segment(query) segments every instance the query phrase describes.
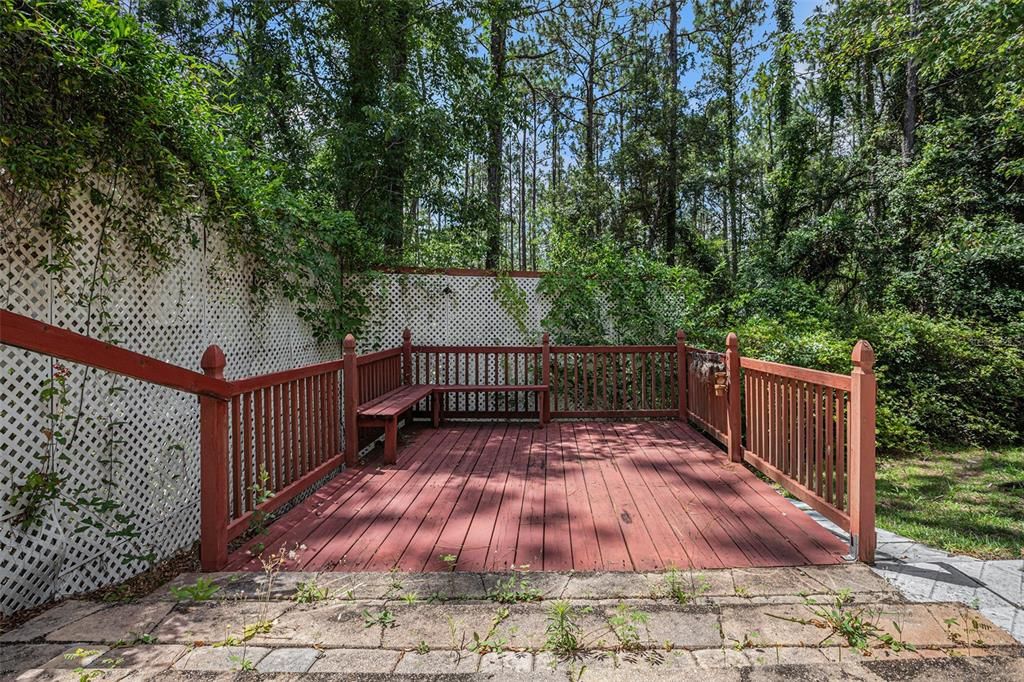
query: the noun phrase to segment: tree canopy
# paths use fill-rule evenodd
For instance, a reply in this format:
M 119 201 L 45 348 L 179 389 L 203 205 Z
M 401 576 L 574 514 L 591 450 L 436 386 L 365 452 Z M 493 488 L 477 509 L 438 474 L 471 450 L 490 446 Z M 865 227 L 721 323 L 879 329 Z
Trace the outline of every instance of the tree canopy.
M 54 269 L 76 237 L 65 213 L 69 193 L 87 191 L 97 203 L 117 204 L 104 179 L 126 183 L 144 202 L 120 213 L 116 228 L 144 261 L 167 261 L 180 241 L 199 238 L 188 216 L 200 198 L 209 219 L 257 267 L 256 294 L 276 286 L 297 302 L 321 335 L 335 338 L 358 325 L 361 306 L 342 288 L 340 273 L 380 264 L 550 270 L 544 285 L 556 303 L 547 326 L 566 340 L 663 341 L 679 325 L 698 343 L 720 347 L 726 330 L 738 330 L 745 353 L 847 372 L 853 339 L 867 337 L 878 350 L 882 395 L 880 433 L 884 445 L 899 447 L 937 441 L 1013 442 L 1024 435 L 1024 3 L 1015 0 L 839 1 L 814 10 L 792 0 L 453 0 L 220 0 L 210 3 L 146 0 L 120 4 L 99 0 L 0 0 L 0 187 L 24 234 L 45 229 L 57 245 Z M 152 221 L 153 210 L 178 220 Z

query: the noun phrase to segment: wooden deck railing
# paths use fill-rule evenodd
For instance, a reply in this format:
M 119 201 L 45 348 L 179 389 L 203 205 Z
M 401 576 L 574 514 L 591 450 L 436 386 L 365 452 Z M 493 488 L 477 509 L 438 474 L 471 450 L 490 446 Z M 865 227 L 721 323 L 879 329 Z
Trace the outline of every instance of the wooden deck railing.
M 725 447 L 732 462 L 747 462 L 849 532 L 859 560 L 873 562 L 875 543 L 875 384 L 872 347 L 862 340 L 854 349 L 852 374 L 840 375 L 741 357 L 736 335 L 728 336 L 725 354 L 686 346 L 685 334 L 678 332 L 675 346 L 550 346 L 546 333 L 539 346 L 413 346 L 407 329 L 400 347 L 359 356 L 352 338 L 345 339 L 343 359 L 231 382 L 224 379 L 225 355 L 217 346 L 209 346 L 201 360 L 201 374 L 6 311 L 0 311 L 0 342 L 197 395 L 200 403 L 201 511 L 201 560 L 204 570 L 218 570 L 226 564 L 228 542 L 242 534 L 259 515 L 273 513 L 343 463 L 355 465 L 358 448 L 357 407 L 404 385 L 545 386 L 550 390 L 475 395 L 471 390 L 451 396 L 450 416 L 485 417 L 586 417 L 687 417 Z
M 728 436 L 726 387 L 725 354 L 692 347 L 686 347 L 688 389 L 688 415 L 690 419 L 721 445 L 726 446 Z
M 229 382 L 232 394 L 228 419 L 228 449 L 229 507 L 226 533 L 228 542 L 242 534 L 263 515 L 272 513 L 341 464 L 340 391 L 342 361 L 334 361 L 301 368 Z M 204 372 L 216 371 L 216 363 L 224 358 L 211 347 L 203 361 Z
M 543 372 L 542 361 L 542 346 L 443 346 L 411 345 L 409 350 L 411 361 L 411 384 L 496 386 L 541 384 Z M 445 402 L 443 409 L 447 416 L 471 418 L 524 418 L 538 415 L 541 408 L 536 394 L 526 392 L 464 393 L 445 394 L 439 397 Z M 425 414 L 425 404 L 418 411 Z
M 871 345 L 859 340 L 852 353 L 853 370 L 849 376 L 741 357 L 737 336 L 731 333 L 726 341 L 724 391 L 720 387 L 708 412 L 715 416 L 713 424 L 720 425 L 725 414 L 725 429 L 709 432 L 727 448 L 731 461 L 748 463 L 849 533 L 855 556 L 862 561 L 873 562 L 876 543 L 875 522 L 875 455 L 876 385 L 873 371 L 874 357 Z M 699 416 L 693 420 L 703 427 Z M 715 376 L 721 386 L 721 374 Z

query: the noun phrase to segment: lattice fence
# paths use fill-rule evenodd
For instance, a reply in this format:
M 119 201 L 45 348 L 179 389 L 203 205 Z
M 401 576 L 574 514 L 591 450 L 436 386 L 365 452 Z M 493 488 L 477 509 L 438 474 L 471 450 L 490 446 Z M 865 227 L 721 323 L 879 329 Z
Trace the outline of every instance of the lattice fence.
M 153 554 L 158 561 L 189 545 L 198 538 L 198 403 L 194 396 L 69 364 L 67 407 L 56 421 L 49 415 L 61 412 L 55 399 L 44 400 L 40 395 L 61 365 L 39 355 L 0 345 L 0 609 L 5 614 L 64 595 L 97 588 L 125 579 L 145 568 L 143 560 L 123 560 L 125 554 Z M 194 370 L 206 345 L 217 342 L 226 352 L 228 378 L 238 378 L 339 357 L 338 344 L 318 344 L 287 302 L 279 299 L 258 310 L 247 294 L 249 274 L 244 267 L 231 264 L 221 242 L 210 233 L 202 249 L 184 253 L 180 263 L 147 280 L 124 265 L 126 256 L 105 259 L 119 264 L 112 284 L 93 286 L 100 210 L 85 200 L 73 206 L 74 219 L 87 238 L 77 248 L 78 268 L 55 279 L 41 267 L 52 247 L 44 240 L 17 247 L 9 224 L 4 226 L 1 296 L 7 309 L 79 332 L 115 341 L 121 346 Z M 23 530 L 15 518 L 10 496 L 47 451 L 46 431 L 58 425 L 69 444 L 59 450 L 58 471 L 67 478 L 66 491 L 79 487 L 119 502 L 141 532 L 136 541 L 114 541 L 103 530 L 76 530 L 80 519 L 67 517 L 57 504 L 48 511 L 42 525 Z
M 401 330 L 408 326 L 413 334 L 413 343 L 425 345 L 515 345 L 540 343 L 542 321 L 551 307 L 537 290 L 540 279 L 533 277 L 519 277 L 512 280 L 523 292 L 527 306 L 525 314 L 519 319 L 495 299 L 497 280 L 492 276 L 469 276 L 463 275 L 378 273 L 367 283 L 360 285 L 369 302 L 370 314 L 359 340 L 360 350 L 367 351 L 391 347 L 401 342 Z
M 77 528 L 79 519 L 68 517 L 54 504 L 41 525 L 23 531 L 16 521 L 10 495 L 36 466 L 47 447 L 46 429 L 54 429 L 55 403 L 40 396 L 62 364 L 36 354 L 0 345 L 0 611 L 6 614 L 60 597 L 116 583 L 148 567 L 145 561 L 122 559 L 128 553 L 151 553 L 159 561 L 198 540 L 198 407 L 196 397 L 70 364 L 67 384 L 70 403 L 58 421 L 70 444 L 60 450 L 59 471 L 68 478 L 67 489 L 81 487 L 117 501 L 138 526 L 139 539 L 115 542 L 103 531 Z M 274 300 L 261 311 L 247 297 L 248 271 L 228 260 L 224 245 L 210 233 L 201 249 L 185 252 L 179 264 L 147 280 L 124 265 L 128 256 L 113 259 L 121 277 L 108 287 L 92 288 L 100 211 L 86 200 L 74 205 L 73 217 L 87 238 L 78 247 L 80 267 L 55 279 L 40 266 L 50 254 L 51 245 L 42 240 L 16 248 L 10 229 L 4 229 L 1 296 L 7 309 L 85 334 L 116 341 L 121 346 L 194 370 L 206 345 L 217 342 L 226 352 L 228 378 L 240 378 L 340 357 L 338 344 L 317 344 L 288 301 Z M 514 280 L 526 295 L 527 315 L 517 320 L 494 299 L 495 277 L 381 274 L 365 285 L 372 311 L 359 342 L 362 351 L 397 345 L 403 326 L 412 328 L 417 344 L 503 344 L 536 343 L 547 307 L 537 294 L 535 277 Z M 97 314 L 102 304 L 110 316 Z

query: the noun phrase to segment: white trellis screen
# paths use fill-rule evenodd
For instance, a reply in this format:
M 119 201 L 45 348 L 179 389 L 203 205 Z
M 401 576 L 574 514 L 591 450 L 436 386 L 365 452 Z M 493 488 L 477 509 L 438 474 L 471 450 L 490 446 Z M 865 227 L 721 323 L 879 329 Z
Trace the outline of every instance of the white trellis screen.
M 360 285 L 369 304 L 370 313 L 359 339 L 360 349 L 366 351 L 390 347 L 400 342 L 402 328 L 409 327 L 413 334 L 413 343 L 425 345 L 506 345 L 539 344 L 542 322 L 551 307 L 537 290 L 540 280 L 535 277 L 516 277 L 511 279 L 525 297 L 526 311 L 519 319 L 495 298 L 497 280 L 494 276 L 479 275 L 377 273 L 366 283 Z
M 67 478 L 64 490 L 84 489 L 118 501 L 142 533 L 137 541 L 114 542 L 104 531 L 75 529 L 79 522 L 54 505 L 39 526 L 21 529 L 10 496 L 47 451 L 45 431 L 54 427 L 53 412 L 61 413 L 56 401 L 43 399 L 40 394 L 61 364 L 36 354 L 0 345 L 0 609 L 5 614 L 62 596 L 104 586 L 131 576 L 146 567 L 142 560 L 123 561 L 126 553 L 155 555 L 158 561 L 191 544 L 198 536 L 198 404 L 195 396 L 66 363 L 70 373 L 67 381 L 69 405 L 64 409 L 61 430 L 70 442 L 58 452 L 57 470 Z M 276 300 L 258 311 L 247 294 L 249 275 L 244 267 L 230 264 L 220 240 L 209 234 L 204 248 L 184 253 L 180 263 L 147 280 L 122 263 L 115 263 L 120 282 L 93 287 L 100 210 L 85 200 L 75 205 L 72 216 L 86 237 L 76 254 L 81 266 L 55 279 L 40 266 L 51 253 L 46 240 L 18 247 L 8 228 L 3 243 L 2 294 L 5 308 L 67 329 L 118 342 L 120 346 L 198 371 L 201 354 L 209 343 L 220 344 L 228 358 L 227 377 L 238 378 L 339 357 L 338 344 L 318 344 L 287 301 Z
M 123 560 L 127 552 L 151 553 L 160 561 L 198 539 L 198 405 L 194 396 L 69 364 L 68 405 L 59 421 L 70 441 L 56 467 L 67 479 L 66 490 L 79 488 L 114 499 L 137 525 L 141 535 L 136 541 L 113 541 L 104 531 L 76 528 L 79 524 L 54 504 L 41 525 L 21 529 L 10 496 L 46 453 L 46 430 L 54 427 L 55 402 L 40 395 L 62 364 L 36 354 L 0 345 L 0 611 L 6 614 L 60 597 L 116 583 L 146 568 L 144 560 Z M 51 248 L 45 241 L 16 247 L 13 239 L 4 239 L 1 271 L 4 308 L 71 330 L 115 341 L 122 346 L 194 370 L 206 345 L 217 342 L 226 352 L 228 379 L 265 373 L 339 357 L 338 344 L 318 344 L 287 301 L 277 299 L 258 311 L 247 295 L 248 271 L 225 258 L 225 248 L 212 233 L 202 249 L 184 253 L 179 264 L 147 280 L 121 264 L 116 271 L 124 277 L 112 287 L 92 290 L 100 210 L 85 201 L 74 205 L 73 218 L 86 235 L 77 252 L 82 266 L 55 279 L 41 267 Z M 515 320 L 494 298 L 495 277 L 382 273 L 367 284 L 371 313 L 359 340 L 362 350 L 398 344 L 403 326 L 412 327 L 418 344 L 511 344 L 536 342 L 545 309 L 536 292 L 537 278 L 516 278 L 528 302 L 526 319 Z M 97 314 L 102 305 L 110 315 Z

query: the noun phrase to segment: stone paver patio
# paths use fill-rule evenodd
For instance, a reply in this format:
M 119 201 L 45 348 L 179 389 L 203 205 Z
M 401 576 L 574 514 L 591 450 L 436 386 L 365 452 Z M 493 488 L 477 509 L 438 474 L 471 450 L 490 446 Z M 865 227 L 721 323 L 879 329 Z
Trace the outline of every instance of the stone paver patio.
M 897 589 L 862 564 L 824 567 L 727 570 L 675 573 L 525 573 L 530 585 L 505 592 L 535 593 L 543 599 L 503 604 L 495 600 L 496 589 L 510 574 L 284 573 L 275 576 L 269 593 L 265 574 L 185 574 L 141 600 L 116 605 L 69 600 L 0 636 L 0 675 L 5 679 L 104 679 L 207 679 L 357 676 L 368 680 L 452 674 L 497 679 L 586 679 L 679 679 L 697 675 L 709 680 L 770 679 L 934 679 L 938 670 L 944 679 L 1019 679 L 1024 672 L 1021 646 L 1009 635 L 963 604 L 907 602 Z M 851 593 L 841 612 L 859 616 L 914 650 L 886 646 L 874 639 L 866 656 L 852 647 L 814 612 L 846 589 Z M 554 622 L 549 612 L 556 599 L 571 605 L 581 644 L 575 656 L 558 655 L 547 644 Z M 219 589 L 206 601 L 176 600 L 170 588 L 193 585 L 201 577 L 213 579 Z M 330 592 L 314 604 L 294 601 L 299 584 L 312 579 Z
M 978 610 L 995 624 L 1009 632 L 1018 642 L 1024 643 L 1024 559 L 987 561 L 968 556 L 954 555 L 882 529 L 877 529 L 878 542 L 876 560 L 873 570 L 892 584 L 910 601 L 923 602 L 949 601 L 965 604 Z M 847 533 L 801 502 L 790 500 L 793 504 L 807 513 L 820 524 L 837 536 L 848 541 Z

